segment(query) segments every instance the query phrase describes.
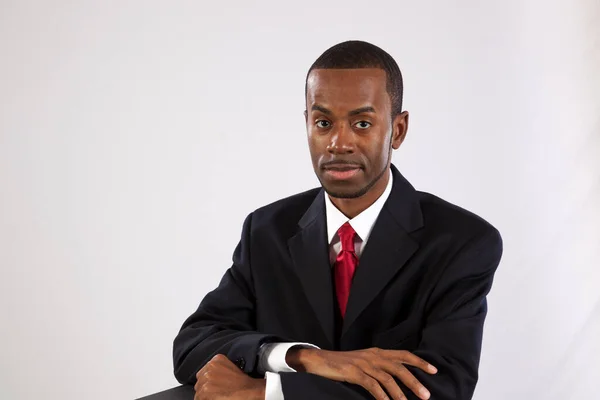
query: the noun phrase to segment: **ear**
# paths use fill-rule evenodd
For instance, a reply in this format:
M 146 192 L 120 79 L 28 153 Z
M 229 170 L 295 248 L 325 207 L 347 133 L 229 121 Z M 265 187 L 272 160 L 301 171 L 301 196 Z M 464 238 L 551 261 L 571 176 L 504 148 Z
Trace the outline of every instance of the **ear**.
M 397 150 L 403 142 L 406 136 L 408 128 L 409 116 L 408 110 L 403 112 L 395 116 L 392 122 L 392 126 L 393 130 L 392 135 L 392 149 Z
M 304 110 L 305 123 L 307 123 L 308 117 L 308 115 L 307 110 Z

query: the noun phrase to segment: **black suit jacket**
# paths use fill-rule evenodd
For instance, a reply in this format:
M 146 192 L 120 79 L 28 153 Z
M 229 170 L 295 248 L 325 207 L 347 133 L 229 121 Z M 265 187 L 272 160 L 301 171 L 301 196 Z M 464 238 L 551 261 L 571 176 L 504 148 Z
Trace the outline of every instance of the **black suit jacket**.
M 394 178 L 392 191 L 379 216 L 361 256 L 353 281 L 345 318 L 336 317 L 336 306 L 327 244 L 324 192 L 320 187 L 258 209 L 245 219 L 241 239 L 233 255 L 233 264 L 216 288 L 203 299 L 197 311 L 186 320 L 174 342 L 174 365 L 176 378 L 183 383 L 194 383 L 196 372 L 216 354 L 225 354 L 249 375 L 256 376 L 257 355 L 260 344 L 271 341 L 296 341 L 312 343 L 324 349 L 345 351 L 373 347 L 408 350 L 437 366 L 439 373 L 431 376 L 413 367 L 407 367 L 432 393 L 432 399 L 471 399 L 477 381 L 484 320 L 487 312 L 486 297 L 502 253 L 502 242 L 499 232 L 480 217 L 427 193 L 419 192 L 392 166 Z M 371 397 L 364 389 L 351 384 L 335 382 L 315 375 L 300 373 L 281 373 L 283 391 L 286 400 L 313 398 L 320 399 L 366 399 Z M 408 398 L 417 398 L 406 387 L 400 384 Z

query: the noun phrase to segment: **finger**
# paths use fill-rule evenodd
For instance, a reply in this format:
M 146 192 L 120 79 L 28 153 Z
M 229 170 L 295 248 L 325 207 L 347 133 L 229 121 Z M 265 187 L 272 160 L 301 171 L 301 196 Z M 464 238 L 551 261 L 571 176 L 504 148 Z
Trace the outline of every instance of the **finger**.
M 198 379 L 194 386 L 194 389 L 197 394 L 202 388 L 206 382 L 206 380 L 201 378 L 202 379 Z
M 196 376 L 197 381 L 196 382 L 194 386 L 195 393 L 196 391 L 197 393 L 200 389 L 203 383 L 203 378 L 202 373 L 201 375 L 202 369 Z
M 199 391 L 207 380 L 207 375 L 212 368 L 213 368 L 210 361 L 200 369 L 196 374 L 196 382 L 194 386 L 194 390 L 197 392 Z
M 353 373 L 350 377 L 346 378 L 346 382 L 357 384 L 361 386 L 370 392 L 373 397 L 378 400 L 390 400 L 386 393 L 380 385 L 378 381 L 372 377 L 364 373 L 361 369 L 357 368 L 357 372 Z
M 396 364 L 392 362 L 386 362 L 384 367 L 386 371 L 395 376 L 414 393 L 420 398 L 424 400 L 429 399 L 431 395 L 427 388 L 421 384 L 421 383 L 404 365 L 400 364 Z
M 394 358 L 400 361 L 404 364 L 410 365 L 418 368 L 430 374 L 436 374 L 438 371 L 436 367 L 414 354 L 410 352 L 403 350 L 393 350 L 395 356 Z
M 225 362 L 229 361 L 228 357 L 222 354 L 217 354 L 209 361 L 218 363 Z
M 393 376 L 383 370 L 379 369 L 378 370 L 373 369 L 365 372 L 378 381 L 380 385 L 383 385 L 388 394 L 395 400 L 406 400 L 406 397 L 401 389 L 395 380 Z
M 234 363 L 225 355 L 221 354 L 217 354 L 211 359 L 211 363 L 212 363 L 216 365 L 220 368 L 226 368 L 230 370 L 235 371 L 239 370 L 239 367 Z
M 193 400 L 201 400 L 202 396 L 202 394 L 200 390 L 202 388 L 198 387 L 200 388 L 196 389 Z

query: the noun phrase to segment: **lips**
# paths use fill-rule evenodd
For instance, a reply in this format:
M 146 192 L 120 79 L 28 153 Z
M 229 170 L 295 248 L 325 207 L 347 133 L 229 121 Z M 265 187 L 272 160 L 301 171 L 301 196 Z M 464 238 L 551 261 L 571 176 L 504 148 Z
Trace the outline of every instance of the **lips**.
M 335 180 L 346 180 L 351 178 L 358 174 L 361 169 L 361 167 L 355 164 L 347 164 L 331 164 L 327 165 L 324 169 L 325 174 L 329 177 Z

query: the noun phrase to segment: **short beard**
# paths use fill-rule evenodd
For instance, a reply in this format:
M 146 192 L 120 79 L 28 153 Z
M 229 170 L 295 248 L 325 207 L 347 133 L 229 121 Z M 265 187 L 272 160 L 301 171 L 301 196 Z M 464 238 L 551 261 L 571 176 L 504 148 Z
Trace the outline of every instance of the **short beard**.
M 321 182 L 323 188 L 330 197 L 344 199 L 352 199 L 361 197 L 369 191 L 382 177 L 385 173 L 388 167 L 387 162 L 382 171 L 370 182 L 366 186 L 361 189 L 357 191 L 352 193 L 348 193 L 336 192 L 328 190 Z
M 329 191 L 323 184 L 319 177 L 321 185 L 327 194 L 331 197 L 343 199 L 352 199 L 361 197 L 369 191 L 382 177 L 386 171 L 389 167 L 392 150 L 393 131 L 390 132 L 389 149 L 386 162 L 384 167 L 382 171 L 370 182 L 364 187 L 358 191 L 353 193 L 345 193 Z

